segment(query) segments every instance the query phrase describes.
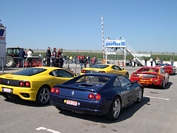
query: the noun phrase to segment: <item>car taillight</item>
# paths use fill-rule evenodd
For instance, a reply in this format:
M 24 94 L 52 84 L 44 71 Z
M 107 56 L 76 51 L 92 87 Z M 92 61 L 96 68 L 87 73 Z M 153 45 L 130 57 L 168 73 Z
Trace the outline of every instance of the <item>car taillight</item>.
M 104 71 L 99 71 L 99 73 L 107 73 Z
M 97 101 L 101 99 L 101 95 L 100 94 L 96 94 L 95 96 L 95 100 L 97 100 Z
M 60 89 L 55 87 L 53 87 L 50 92 L 54 94 L 59 94 L 60 93 Z
M 91 101 L 94 97 L 94 94 L 92 93 L 91 92 L 88 96 L 88 97 Z
M 25 86 L 28 87 L 30 87 L 30 82 L 28 80 L 26 83 L 25 81 Z
M 52 88 L 50 92 L 53 93 L 55 93 L 55 88 Z
M 56 88 L 55 91 L 56 94 L 59 94 L 60 92 L 59 88 Z
M 0 83 L 2 83 L 2 79 L 0 77 Z
M 20 81 L 19 84 L 20 86 L 24 86 L 24 82 L 22 81 Z
M 19 84 L 21 87 L 30 87 L 30 82 L 28 81 L 20 81 Z
M 86 70 L 81 70 L 81 73 L 86 73 Z
M 132 73 L 132 77 L 138 77 L 137 73 Z
M 89 99 L 92 100 L 96 100 L 97 101 L 101 99 L 101 95 L 100 94 L 96 94 L 90 93 L 88 96 Z

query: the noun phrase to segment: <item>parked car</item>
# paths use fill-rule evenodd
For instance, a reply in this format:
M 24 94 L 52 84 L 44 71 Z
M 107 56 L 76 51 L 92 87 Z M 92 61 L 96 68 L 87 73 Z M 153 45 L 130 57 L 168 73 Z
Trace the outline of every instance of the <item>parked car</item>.
M 136 71 L 132 73 L 131 77 L 130 75 L 130 79 L 132 82 L 136 81 L 141 84 L 147 86 L 158 86 L 164 89 L 166 85 L 167 83 L 168 85 L 169 79 L 169 74 L 165 72 L 163 68 L 158 66 L 154 67 L 144 67 L 146 66 L 142 67 Z
M 170 75 L 174 75 L 176 72 L 176 66 L 171 66 L 173 65 L 166 63 L 164 63 L 157 65 L 163 67 L 164 71 L 168 73 Z
M 54 67 L 34 67 L 32 68 L 25 69 L 11 74 L 5 74 L 0 76 L 0 94 L 2 95 L 6 98 L 13 98 L 17 96 L 22 99 L 25 100 L 31 101 L 35 101 L 40 104 L 47 104 L 49 101 L 49 93 L 53 85 L 54 86 L 56 84 L 61 84 L 75 77 L 77 75 L 65 69 Z
M 74 112 L 85 113 L 95 115 L 103 115 L 107 117 L 108 119 L 112 120 L 116 120 L 119 116 L 121 109 L 135 102 L 141 102 L 143 95 L 144 87 L 136 82 L 132 82 L 126 77 L 122 75 L 105 74 L 95 73 L 87 73 L 74 78 L 62 84 L 57 84 L 52 87 L 50 94 L 50 103 L 58 109 L 61 110 L 69 110 Z
M 120 74 L 127 77 L 128 78 L 129 78 L 129 74 L 128 71 L 123 68 L 120 68 L 119 66 L 112 64 L 98 64 L 94 65 L 89 68 L 84 68 L 82 69 L 80 74 L 91 73 L 106 73 L 113 74 L 117 75 Z

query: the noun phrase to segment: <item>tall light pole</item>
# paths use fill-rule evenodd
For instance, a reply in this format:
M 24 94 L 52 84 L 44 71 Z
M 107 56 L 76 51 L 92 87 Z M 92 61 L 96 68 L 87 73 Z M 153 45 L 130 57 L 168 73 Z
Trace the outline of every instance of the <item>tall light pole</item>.
M 174 64 L 174 52 L 173 55 L 173 61 L 172 59 L 173 62 L 173 66 Z
M 104 27 L 103 20 L 103 16 L 101 14 L 101 22 L 102 36 L 102 49 L 103 57 L 103 61 L 105 58 L 105 52 L 104 39 Z

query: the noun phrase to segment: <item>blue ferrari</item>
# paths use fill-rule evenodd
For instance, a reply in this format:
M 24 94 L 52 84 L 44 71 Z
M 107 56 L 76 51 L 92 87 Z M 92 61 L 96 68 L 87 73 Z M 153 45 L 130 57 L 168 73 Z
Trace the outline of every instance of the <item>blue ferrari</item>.
M 143 93 L 144 89 L 142 85 L 141 85 L 136 82 L 132 82 L 126 77 L 121 75 L 117 75 L 98 73 L 86 73 L 88 74 L 81 75 L 70 80 L 62 84 L 57 84 L 53 86 L 50 92 L 50 103 L 58 109 L 61 110 L 67 110 L 72 111 L 78 113 L 85 113 L 95 115 L 103 115 L 107 117 L 108 119 L 112 120 L 116 120 L 119 116 L 122 108 L 123 108 L 136 102 L 141 102 L 143 97 Z

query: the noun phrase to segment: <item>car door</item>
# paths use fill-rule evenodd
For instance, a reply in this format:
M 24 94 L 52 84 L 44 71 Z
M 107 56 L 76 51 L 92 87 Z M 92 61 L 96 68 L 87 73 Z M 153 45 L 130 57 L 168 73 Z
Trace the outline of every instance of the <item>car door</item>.
M 118 74 L 125 75 L 124 71 L 122 71 L 122 70 L 119 66 L 113 65 L 112 68 L 113 70 L 113 74 L 118 75 Z
M 137 96 L 135 95 L 137 95 L 137 91 L 130 80 L 124 76 L 118 76 L 118 77 L 120 81 L 121 85 L 124 89 L 125 90 L 127 91 L 127 97 L 128 103 L 129 103 L 135 100 Z
M 127 88 L 123 87 L 122 86 L 118 77 L 117 77 L 113 83 L 113 87 L 115 90 L 116 88 L 119 93 L 121 97 L 122 101 L 122 106 L 124 106 L 128 104 L 128 96 L 129 90 Z

